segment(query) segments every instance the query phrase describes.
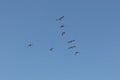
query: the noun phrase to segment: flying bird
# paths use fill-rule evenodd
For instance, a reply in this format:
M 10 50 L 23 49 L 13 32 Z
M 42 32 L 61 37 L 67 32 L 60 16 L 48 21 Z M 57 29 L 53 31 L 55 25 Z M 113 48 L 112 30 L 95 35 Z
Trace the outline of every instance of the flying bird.
M 54 49 L 52 48 L 48 49 L 51 51 Z
M 28 47 L 31 47 L 34 46 L 30 43 L 29 42 Z
M 72 46 L 68 47 L 68 49 L 72 49 L 76 47 L 77 46 Z
M 76 51 L 74 54 L 75 55 L 77 55 L 81 53 Z
M 65 32 L 63 32 L 62 31 L 61 36 L 63 36 L 67 33 Z
M 63 16 L 59 17 L 61 18 L 56 19 L 56 21 L 60 21 L 65 17 Z
M 76 40 L 71 40 L 66 43 L 69 43 L 76 42 L 74 41 Z
M 64 25 L 61 25 L 60 28 L 64 28 Z

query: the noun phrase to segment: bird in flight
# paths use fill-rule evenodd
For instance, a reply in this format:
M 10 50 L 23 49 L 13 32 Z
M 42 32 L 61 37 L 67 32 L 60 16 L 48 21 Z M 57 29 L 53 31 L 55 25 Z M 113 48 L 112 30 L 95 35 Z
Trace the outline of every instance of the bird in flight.
M 29 42 L 28 47 L 31 47 L 34 46 L 30 43 Z
M 76 51 L 74 54 L 75 55 L 77 55 L 81 53 Z
M 63 16 L 59 17 L 61 18 L 56 19 L 56 21 L 60 21 L 65 17 Z
M 68 47 L 68 49 L 72 49 L 76 47 L 77 46 L 72 46 Z
M 69 43 L 76 42 L 74 41 L 76 40 L 71 40 L 66 43 Z
M 48 49 L 51 51 L 54 49 L 52 48 Z
M 63 32 L 62 31 L 61 36 L 63 36 L 67 33 L 65 32 Z
M 60 28 L 64 28 L 64 25 L 61 25 Z

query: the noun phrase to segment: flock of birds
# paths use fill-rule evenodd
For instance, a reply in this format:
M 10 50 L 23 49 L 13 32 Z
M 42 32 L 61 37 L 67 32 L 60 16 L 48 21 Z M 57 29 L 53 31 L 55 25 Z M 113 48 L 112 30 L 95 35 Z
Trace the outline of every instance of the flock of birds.
M 66 42 L 69 44 L 73 43 L 77 40 L 70 40 Z M 69 46 L 68 49 L 72 49 L 78 47 L 74 45 L 73 46 Z M 63 16 L 59 17 L 61 18 L 56 19 L 56 21 L 60 21 L 65 17 Z M 81 54 L 79 53 L 81 52 L 77 51 L 73 53 L 75 54 L 73 55 L 76 55 Z M 33 45 L 34 44 L 30 43 L 29 42 L 28 47 L 32 47 Z M 61 36 L 63 36 L 67 33 L 63 31 L 61 34 Z M 60 26 L 61 29 L 65 27 L 63 24 Z M 50 48 L 49 51 L 53 51 L 54 49 L 55 48 Z
M 70 40 L 66 42 L 69 44 L 73 43 L 77 40 Z M 61 20 L 65 17 L 63 16 L 59 17 L 61 18 L 56 19 L 56 21 L 63 21 Z M 74 45 L 73 46 L 69 46 L 68 49 L 72 49 L 78 47 Z M 66 33 L 64 30 L 61 34 L 62 38 Z M 77 51 L 73 53 L 75 54 L 73 55 L 77 55 L 81 53 Z M 64 29 L 65 26 L 63 24 L 59 27 L 62 29 Z M 48 49 L 51 51 L 52 51 L 55 49 L 53 48 Z

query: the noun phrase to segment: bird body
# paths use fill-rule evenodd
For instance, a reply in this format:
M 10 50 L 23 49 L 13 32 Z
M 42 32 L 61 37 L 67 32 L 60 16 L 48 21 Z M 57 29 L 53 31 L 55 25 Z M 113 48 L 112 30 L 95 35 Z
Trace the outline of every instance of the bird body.
M 54 49 L 52 48 L 48 49 L 51 51 Z
M 72 49 L 76 47 L 77 46 L 72 46 L 68 47 L 68 49 Z
M 64 28 L 64 25 L 61 25 L 60 28 Z
M 67 33 L 65 32 L 63 32 L 62 31 L 61 36 L 63 36 Z
M 61 18 L 56 19 L 56 21 L 60 21 L 65 17 L 63 16 L 59 17 Z
M 28 43 L 28 47 L 31 47 L 32 46 L 31 42 L 29 45 Z
M 74 41 L 76 40 L 71 40 L 66 43 L 69 43 L 76 42 Z
M 81 53 L 76 51 L 74 54 L 75 55 L 77 55 Z

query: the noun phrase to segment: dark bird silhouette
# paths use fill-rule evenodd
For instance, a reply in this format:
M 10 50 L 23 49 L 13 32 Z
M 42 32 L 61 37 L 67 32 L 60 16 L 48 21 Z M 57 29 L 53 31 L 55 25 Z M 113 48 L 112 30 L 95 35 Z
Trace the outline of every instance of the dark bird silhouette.
M 67 33 L 65 32 L 63 32 L 62 31 L 61 36 L 63 36 Z
M 28 47 L 31 47 L 34 46 L 30 43 L 29 42 Z
M 54 49 L 52 48 L 48 49 L 51 51 Z
M 76 40 L 71 40 L 66 43 L 69 43 L 76 42 L 74 41 Z
M 61 25 L 60 28 L 64 28 L 64 25 Z
M 76 51 L 74 54 L 75 55 L 77 55 L 81 53 Z
M 61 18 L 56 19 L 56 21 L 60 21 L 65 17 L 63 16 L 59 17 Z
M 69 47 L 68 48 L 68 49 L 72 49 L 78 46 L 71 46 Z

